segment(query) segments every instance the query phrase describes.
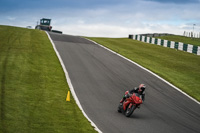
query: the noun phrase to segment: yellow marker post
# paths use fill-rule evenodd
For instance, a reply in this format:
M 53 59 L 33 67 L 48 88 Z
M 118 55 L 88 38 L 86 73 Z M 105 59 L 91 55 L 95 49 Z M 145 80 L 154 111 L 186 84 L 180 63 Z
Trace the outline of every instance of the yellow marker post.
M 66 98 L 66 101 L 70 101 L 70 92 L 69 90 Z

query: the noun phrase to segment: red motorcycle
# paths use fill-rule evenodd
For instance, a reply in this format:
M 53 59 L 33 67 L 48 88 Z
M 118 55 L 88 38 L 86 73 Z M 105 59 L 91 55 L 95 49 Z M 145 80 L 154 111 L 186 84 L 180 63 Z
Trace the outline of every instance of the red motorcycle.
M 140 107 L 141 106 L 139 105 L 143 103 L 142 99 L 141 99 L 139 94 L 137 93 L 130 94 L 127 90 L 125 93 L 126 96 L 128 93 L 129 97 L 124 100 L 122 104 L 121 102 L 118 107 L 118 112 L 122 113 L 121 112 L 125 114 L 126 117 L 130 117 L 134 111 L 135 109 Z

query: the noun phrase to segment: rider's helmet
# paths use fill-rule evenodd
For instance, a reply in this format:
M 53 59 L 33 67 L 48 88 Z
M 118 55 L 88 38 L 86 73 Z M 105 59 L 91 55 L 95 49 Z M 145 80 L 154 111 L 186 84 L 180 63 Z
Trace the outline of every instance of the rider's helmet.
M 144 92 L 144 91 L 146 87 L 146 85 L 144 84 L 140 84 L 139 87 L 138 93 L 140 93 Z

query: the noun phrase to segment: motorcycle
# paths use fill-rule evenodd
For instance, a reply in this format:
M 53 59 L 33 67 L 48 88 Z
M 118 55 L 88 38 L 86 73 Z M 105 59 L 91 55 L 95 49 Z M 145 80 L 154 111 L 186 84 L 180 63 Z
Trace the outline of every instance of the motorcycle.
M 129 95 L 129 97 L 124 100 L 122 104 L 121 102 L 118 107 L 118 112 L 120 113 L 124 113 L 126 117 L 130 117 L 136 108 L 140 108 L 140 104 L 144 103 L 143 102 L 142 99 L 141 99 L 139 94 L 137 93 L 130 94 L 127 90 L 125 93 L 125 95 Z

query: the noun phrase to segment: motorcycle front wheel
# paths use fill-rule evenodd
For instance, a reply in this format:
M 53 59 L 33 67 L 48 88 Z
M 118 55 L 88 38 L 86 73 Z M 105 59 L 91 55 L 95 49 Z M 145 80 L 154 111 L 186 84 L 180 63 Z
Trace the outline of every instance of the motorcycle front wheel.
M 133 104 L 131 108 L 127 108 L 125 114 L 126 117 L 130 117 L 133 112 L 135 108 L 135 106 Z M 127 107 L 128 107 L 128 106 L 127 105 Z

